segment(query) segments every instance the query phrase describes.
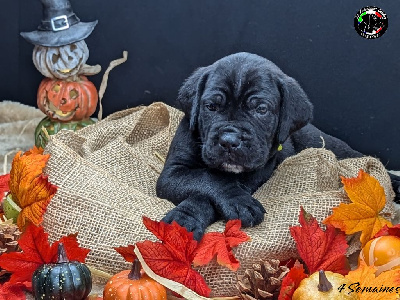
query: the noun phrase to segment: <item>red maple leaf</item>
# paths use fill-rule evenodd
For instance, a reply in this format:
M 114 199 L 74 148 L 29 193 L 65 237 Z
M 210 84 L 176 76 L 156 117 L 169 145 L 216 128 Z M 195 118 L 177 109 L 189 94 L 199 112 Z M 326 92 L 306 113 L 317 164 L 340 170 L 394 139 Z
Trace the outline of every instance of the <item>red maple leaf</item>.
M 300 283 L 303 279 L 309 277 L 305 274 L 303 265 L 296 260 L 296 261 L 294 265 L 290 270 L 287 275 L 283 278 L 280 290 L 280 292 L 278 300 L 291 300 L 293 295 L 293 294 L 300 284 Z
M 10 174 L 0 175 L 0 202 L 4 196 L 4 193 L 9 192 L 9 186 Z
M 334 227 L 328 224 L 325 231 L 321 229 L 316 219 L 309 214 L 306 213 L 302 207 L 301 208 L 299 219 L 300 226 L 290 227 L 291 236 L 295 239 L 297 249 L 300 256 L 305 263 L 310 274 L 322 269 L 322 270 L 335 272 L 344 275 L 349 272 L 349 265 L 345 255 L 348 245 L 344 233 L 335 229 Z
M 232 252 L 232 247 L 235 247 L 244 242 L 250 240 L 250 238 L 244 231 L 240 231 L 241 225 L 241 220 L 231 220 L 227 222 L 225 230 L 223 233 L 215 232 L 206 233 L 198 245 L 193 262 L 195 266 L 202 266 L 207 264 L 216 256 L 219 264 L 228 268 L 233 271 L 237 271 L 240 265 L 240 263 L 234 256 Z
M 67 255 L 68 259 L 83 262 L 90 250 L 84 248 L 80 248 L 76 238 L 76 234 L 63 237 L 58 241 L 53 243 L 51 246 L 48 240 L 48 234 L 44 232 L 43 226 L 38 227 L 32 224 L 30 224 L 22 235 L 18 242 L 22 252 L 5 253 L 0 256 L 0 267 L 12 273 L 9 283 L 14 284 L 18 284 L 22 282 L 31 283 L 32 273 L 43 264 L 54 263 L 57 261 L 57 251 L 59 242 L 63 242 Z
M 226 238 L 226 240 L 230 247 L 236 247 L 240 244 L 242 243 L 250 240 L 250 237 L 244 232 L 240 230 L 241 226 L 241 220 L 231 220 L 226 223 L 224 234 Z
M 70 261 L 78 261 L 84 263 L 87 256 L 90 251 L 90 249 L 80 247 L 77 239 L 78 233 L 74 233 L 76 234 L 71 234 L 67 236 L 61 237 L 58 242 L 53 243 L 52 248 L 55 244 L 58 250 L 58 245 L 59 243 L 63 243 L 67 256 Z
M 134 252 L 135 246 L 133 245 L 129 245 L 125 247 L 124 246 L 116 247 L 114 247 L 114 251 L 115 249 L 127 262 L 131 262 L 133 263 L 137 257 L 135 253 Z
M 24 293 L 25 288 L 25 284 L 23 283 L 12 284 L 9 282 L 7 282 L 2 285 L 0 285 L 0 300 L 25 300 L 26 298 L 25 291 Z
M 184 285 L 198 294 L 203 296 L 208 297 L 211 291 L 204 279 L 199 273 L 192 269 L 191 264 L 193 260 L 197 246 L 197 242 L 193 238 L 193 233 L 188 231 L 175 222 L 169 224 L 162 222 L 153 221 L 147 217 L 143 217 L 143 223 L 161 242 L 144 241 L 136 244 L 145 262 L 154 273 L 165 278 L 175 281 Z
M 390 235 L 391 236 L 395 236 L 400 237 L 400 224 L 398 224 L 391 227 L 387 227 L 389 226 L 385 225 L 375 234 L 374 238 L 380 237 L 382 236 L 386 236 Z

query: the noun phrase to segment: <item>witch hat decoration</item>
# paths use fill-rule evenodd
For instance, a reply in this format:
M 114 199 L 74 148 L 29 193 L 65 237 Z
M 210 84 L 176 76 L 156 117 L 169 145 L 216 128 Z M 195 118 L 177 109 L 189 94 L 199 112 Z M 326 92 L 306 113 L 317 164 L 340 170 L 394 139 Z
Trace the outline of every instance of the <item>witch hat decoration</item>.
M 43 7 L 43 15 L 41 23 L 36 31 L 28 32 L 21 32 L 22 37 L 32 44 L 50 47 L 57 47 L 77 42 L 86 38 L 91 34 L 98 21 L 88 22 L 80 22 L 80 20 L 73 11 L 69 0 L 41 0 Z

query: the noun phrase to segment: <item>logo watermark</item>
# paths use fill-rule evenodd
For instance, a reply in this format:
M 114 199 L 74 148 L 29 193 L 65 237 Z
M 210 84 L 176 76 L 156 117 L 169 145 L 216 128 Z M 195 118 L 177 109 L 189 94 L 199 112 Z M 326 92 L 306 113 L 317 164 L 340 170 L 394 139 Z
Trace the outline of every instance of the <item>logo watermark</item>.
M 358 34 L 364 38 L 369 39 L 375 39 L 381 37 L 386 31 L 388 27 L 388 21 L 387 14 L 381 9 L 377 7 L 373 6 L 369 6 L 363 8 L 359 10 L 354 19 L 354 27 Z
M 375 286 L 365 287 L 367 286 L 361 287 L 361 286 L 359 282 L 357 282 L 349 285 L 345 284 L 341 284 L 338 288 L 339 293 L 345 293 L 350 294 L 355 293 L 359 294 L 368 293 L 376 294 L 377 293 L 381 293 L 394 294 L 394 293 L 398 294 L 400 291 L 400 287 L 395 287 L 385 286 L 381 285 L 380 287 Z

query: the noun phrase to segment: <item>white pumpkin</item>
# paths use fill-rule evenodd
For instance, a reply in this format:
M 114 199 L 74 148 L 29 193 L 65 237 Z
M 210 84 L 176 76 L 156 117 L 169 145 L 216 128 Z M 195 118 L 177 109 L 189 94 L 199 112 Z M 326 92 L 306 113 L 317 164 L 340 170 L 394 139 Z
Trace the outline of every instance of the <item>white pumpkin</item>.
M 89 56 L 89 50 L 85 41 L 81 39 L 81 41 L 63 46 L 57 47 L 48 47 L 36 45 L 33 51 L 33 61 L 36 68 L 46 77 L 56 79 L 66 79 L 80 74 L 80 70 L 85 64 Z

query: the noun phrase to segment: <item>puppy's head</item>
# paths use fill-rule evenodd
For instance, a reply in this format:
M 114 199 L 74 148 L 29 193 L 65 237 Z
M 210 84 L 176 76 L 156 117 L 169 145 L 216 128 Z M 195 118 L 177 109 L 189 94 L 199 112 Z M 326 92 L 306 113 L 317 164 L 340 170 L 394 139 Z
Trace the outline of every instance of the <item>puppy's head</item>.
M 182 109 L 190 120 L 190 127 L 192 131 L 197 130 L 202 142 L 202 158 L 209 167 L 236 173 L 255 170 L 265 165 L 269 158 L 276 153 L 278 145 L 283 143 L 292 133 L 306 125 L 312 117 L 312 106 L 303 90 L 294 79 L 286 75 L 274 64 L 268 60 L 257 55 L 246 53 L 238 53 L 223 58 L 208 67 L 199 68 L 186 80 L 179 92 L 178 101 Z

